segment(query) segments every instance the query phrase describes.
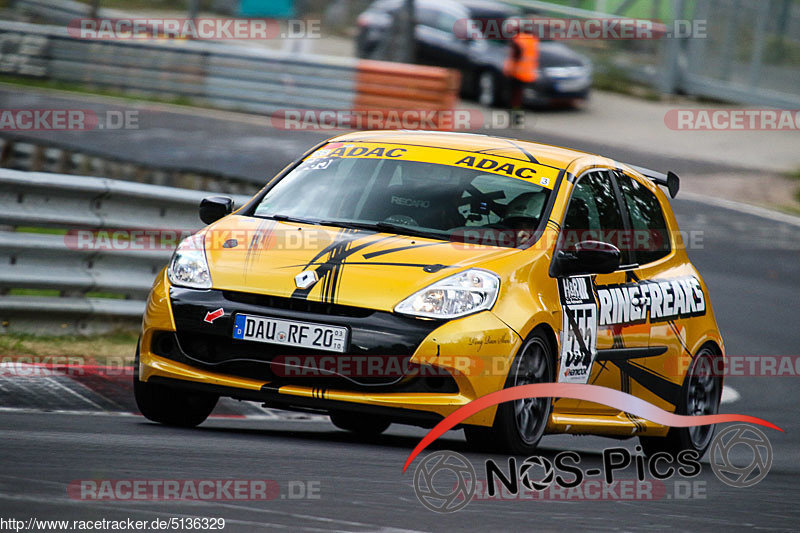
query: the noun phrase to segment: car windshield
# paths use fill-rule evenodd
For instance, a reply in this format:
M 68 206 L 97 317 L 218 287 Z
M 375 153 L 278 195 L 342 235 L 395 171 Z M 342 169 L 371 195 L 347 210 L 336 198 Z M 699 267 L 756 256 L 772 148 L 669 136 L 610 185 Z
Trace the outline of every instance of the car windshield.
M 387 149 L 385 158 L 330 157 L 330 148 L 314 153 L 284 177 L 266 193 L 252 212 L 254 216 L 281 220 L 378 231 L 382 232 L 510 247 L 524 246 L 535 235 L 551 190 L 526 179 L 513 177 L 514 172 L 527 177 L 532 171 L 519 161 L 515 171 L 513 162 L 502 165 L 513 175 L 489 173 L 483 170 L 427 162 L 392 159 L 392 149 Z M 486 167 L 500 164 L 494 159 L 482 166 Z M 476 161 L 466 153 L 466 161 Z M 550 182 L 545 178 L 540 178 L 546 185 Z

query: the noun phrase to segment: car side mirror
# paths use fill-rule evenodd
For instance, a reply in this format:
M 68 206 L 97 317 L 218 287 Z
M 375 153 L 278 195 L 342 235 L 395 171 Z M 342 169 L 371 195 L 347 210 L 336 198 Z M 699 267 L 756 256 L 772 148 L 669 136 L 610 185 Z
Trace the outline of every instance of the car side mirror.
M 200 202 L 199 213 L 200 219 L 206 224 L 210 224 L 232 213 L 234 204 L 233 200 L 229 197 L 215 196 L 213 197 L 206 197 Z
M 620 250 L 615 246 L 607 243 L 596 241 L 583 241 L 576 244 L 573 250 L 558 250 L 550 265 L 550 277 L 564 277 L 576 275 L 605 274 L 615 272 L 620 267 Z

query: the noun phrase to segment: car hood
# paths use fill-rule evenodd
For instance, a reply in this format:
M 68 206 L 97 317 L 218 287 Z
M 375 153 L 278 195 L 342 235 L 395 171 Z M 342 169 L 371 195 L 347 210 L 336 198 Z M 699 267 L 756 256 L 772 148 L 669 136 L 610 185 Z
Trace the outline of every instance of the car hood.
M 404 298 L 434 282 L 469 267 L 502 257 L 521 253 L 519 249 L 490 246 L 484 246 L 359 230 L 283 222 L 233 215 L 221 220 L 205 230 L 206 255 L 215 289 L 288 297 L 389 311 Z M 310 287 L 299 289 L 294 278 L 305 271 L 313 271 L 319 280 Z
M 563 43 L 558 41 L 541 41 L 539 46 L 540 60 L 540 67 L 544 68 L 554 66 L 579 66 L 590 63 L 587 58 L 573 50 Z
M 539 41 L 539 62 L 540 68 L 555 67 L 564 67 L 590 65 L 591 61 L 583 55 L 575 51 L 562 42 L 558 41 Z M 473 51 L 475 61 L 479 64 L 491 65 L 498 70 L 502 70 L 504 62 L 508 56 L 508 44 L 488 41 L 486 46 Z

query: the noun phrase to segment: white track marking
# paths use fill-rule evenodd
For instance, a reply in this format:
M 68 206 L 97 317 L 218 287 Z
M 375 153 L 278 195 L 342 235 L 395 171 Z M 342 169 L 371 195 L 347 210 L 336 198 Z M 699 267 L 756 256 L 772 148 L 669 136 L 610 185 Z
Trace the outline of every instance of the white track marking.
M 707 204 L 732 210 L 759 217 L 800 227 L 800 217 L 763 207 L 756 206 L 740 202 L 693 193 L 686 192 L 684 193 L 679 193 L 678 198 Z
M 9 413 L 13 414 L 17 413 L 28 414 L 50 414 L 69 415 L 92 416 L 140 416 L 130 412 L 98 410 L 100 411 L 74 410 L 53 409 L 45 408 L 16 407 L 0 407 L 0 413 Z
M 56 414 L 76 416 L 114 416 L 141 417 L 141 415 L 129 412 L 117 411 L 95 410 L 72 410 L 43 408 L 21 407 L 4 407 L 0 406 L 0 413 L 45 414 Z M 239 420 L 262 421 L 297 422 L 304 423 L 317 423 L 322 422 L 329 423 L 329 417 L 326 415 L 311 415 L 308 417 L 292 417 L 298 413 L 286 412 L 273 415 L 245 415 L 241 416 L 237 415 L 233 416 L 210 414 L 209 421 Z
M 90 405 L 97 408 L 99 410 L 105 410 L 104 408 L 90 399 L 71 389 L 67 387 L 61 383 L 56 379 L 49 377 L 45 379 L 54 385 L 62 389 L 68 393 L 80 399 Z

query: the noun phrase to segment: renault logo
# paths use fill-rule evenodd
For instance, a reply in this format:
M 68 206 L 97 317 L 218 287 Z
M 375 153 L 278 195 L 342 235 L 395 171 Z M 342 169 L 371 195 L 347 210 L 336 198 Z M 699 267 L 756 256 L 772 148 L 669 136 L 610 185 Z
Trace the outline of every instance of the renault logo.
M 306 270 L 294 277 L 296 286 L 300 289 L 306 289 L 312 286 L 318 281 L 318 277 L 316 271 Z

